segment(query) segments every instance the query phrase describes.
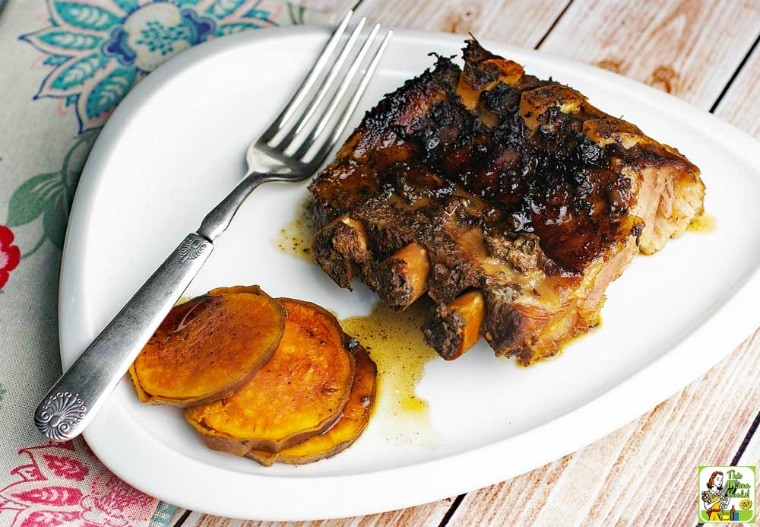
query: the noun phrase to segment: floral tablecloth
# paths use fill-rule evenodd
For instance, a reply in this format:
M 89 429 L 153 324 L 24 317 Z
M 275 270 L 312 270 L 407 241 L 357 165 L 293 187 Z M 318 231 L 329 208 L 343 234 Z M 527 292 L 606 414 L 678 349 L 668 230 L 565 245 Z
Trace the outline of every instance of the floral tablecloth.
M 103 124 L 128 91 L 160 64 L 193 45 L 228 34 L 286 24 L 327 22 L 328 16 L 277 0 L 7 0 L 0 14 L 0 343 L 0 415 L 2 422 L 0 444 L 0 526 L 165 526 L 174 508 L 140 492 L 111 474 L 93 455 L 81 439 L 62 444 L 49 443 L 33 428 L 33 409 L 61 372 L 57 340 L 57 297 L 60 260 L 69 209 L 83 164 Z

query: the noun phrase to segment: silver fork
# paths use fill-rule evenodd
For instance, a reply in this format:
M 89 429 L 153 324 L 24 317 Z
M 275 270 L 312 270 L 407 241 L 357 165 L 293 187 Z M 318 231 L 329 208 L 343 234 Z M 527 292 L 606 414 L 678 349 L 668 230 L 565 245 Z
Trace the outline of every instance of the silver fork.
M 203 220 L 198 230 L 188 235 L 65 373 L 57 381 L 39 404 L 34 416 L 35 425 L 43 435 L 58 442 L 76 438 L 89 423 L 154 332 L 207 260 L 213 249 L 213 242 L 228 226 L 239 207 L 259 184 L 271 181 L 298 182 L 312 176 L 323 163 L 340 138 L 376 68 L 392 34 L 390 29 L 381 40 L 377 38 L 381 25 L 375 25 L 366 38 L 361 38 L 366 21 L 363 17 L 348 35 L 347 30 L 353 15 L 350 10 L 335 30 L 309 73 L 287 106 L 264 133 L 247 150 L 248 173 L 240 182 Z M 342 74 L 342 80 L 336 87 L 336 82 Z M 353 87 L 353 95 L 347 93 Z

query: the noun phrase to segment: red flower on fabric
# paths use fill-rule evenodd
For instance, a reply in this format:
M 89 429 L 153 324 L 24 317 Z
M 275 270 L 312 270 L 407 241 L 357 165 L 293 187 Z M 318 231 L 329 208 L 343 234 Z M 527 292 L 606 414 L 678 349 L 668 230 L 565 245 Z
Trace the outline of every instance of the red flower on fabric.
M 16 268 L 20 260 L 20 251 L 18 247 L 12 244 L 14 236 L 11 230 L 4 225 L 0 225 L 0 289 L 4 286 L 8 280 L 10 271 Z
M 42 457 L 48 467 L 57 477 L 72 480 L 83 481 L 90 471 L 81 461 L 65 456 L 56 456 L 45 453 Z
M 29 457 L 29 461 L 19 465 L 10 472 L 15 481 L 0 489 L 0 522 L 3 526 L 22 527 L 148 527 L 158 504 L 158 500 L 142 493 L 119 479 L 100 464 L 80 437 L 66 443 L 35 446 L 22 449 L 18 453 Z

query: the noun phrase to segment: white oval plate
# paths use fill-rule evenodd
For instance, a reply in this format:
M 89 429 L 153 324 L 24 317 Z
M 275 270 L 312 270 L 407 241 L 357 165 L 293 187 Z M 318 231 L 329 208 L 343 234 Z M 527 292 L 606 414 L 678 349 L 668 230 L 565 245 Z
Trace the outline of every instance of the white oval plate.
M 486 47 L 524 64 L 529 73 L 562 81 L 584 92 L 596 106 L 634 122 L 654 138 L 675 146 L 702 168 L 708 191 L 706 206 L 718 225 L 709 233 L 688 233 L 654 257 L 639 257 L 609 291 L 601 328 L 572 345 L 557 359 L 526 369 L 496 357 L 482 344 L 455 362 L 429 361 L 417 393 L 430 403 L 432 425 L 442 444 L 388 442 L 377 419 L 353 447 L 336 457 L 307 466 L 262 468 L 254 462 L 206 450 L 177 410 L 140 405 L 128 380 L 123 381 L 84 435 L 97 456 L 116 474 L 140 490 L 182 507 L 228 517 L 295 520 L 352 516 L 413 506 L 499 482 L 566 455 L 626 424 L 685 386 L 732 351 L 759 324 L 755 311 L 760 287 L 756 271 L 760 257 L 760 156 L 759 143 L 721 121 L 674 98 L 605 71 L 534 52 L 489 42 Z M 307 70 L 329 32 L 323 28 L 295 28 L 256 32 L 223 38 L 188 51 L 155 71 L 131 92 L 106 125 L 84 169 L 72 210 L 64 254 L 60 293 L 60 335 L 62 360 L 66 368 L 186 233 L 195 230 L 204 215 L 243 174 L 245 147 L 273 117 Z M 187 294 L 198 295 L 216 286 L 259 283 L 273 296 L 290 296 L 315 301 L 344 317 L 369 312 L 375 299 L 361 287 L 352 293 L 335 286 L 317 267 L 276 248 L 281 229 L 292 222 L 307 196 L 306 185 L 267 184 L 256 191 L 240 212 Z M 398 30 L 364 101 L 366 107 L 434 63 L 429 53 L 458 54 L 464 37 Z

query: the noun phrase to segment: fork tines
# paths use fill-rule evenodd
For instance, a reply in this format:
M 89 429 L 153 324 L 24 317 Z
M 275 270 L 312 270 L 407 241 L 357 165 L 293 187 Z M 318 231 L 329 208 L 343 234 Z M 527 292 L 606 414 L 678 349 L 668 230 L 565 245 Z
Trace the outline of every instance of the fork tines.
M 370 31 L 364 31 L 367 19 L 362 17 L 347 35 L 347 31 L 354 13 L 350 10 L 343 18 L 326 44 L 311 70 L 287 106 L 260 139 L 270 147 L 282 151 L 306 164 L 319 166 L 337 143 L 357 106 L 379 62 L 392 34 L 391 30 L 387 31 L 382 39 L 377 39 L 382 25 L 376 24 Z M 353 94 L 349 99 L 346 95 L 349 89 L 353 89 Z

